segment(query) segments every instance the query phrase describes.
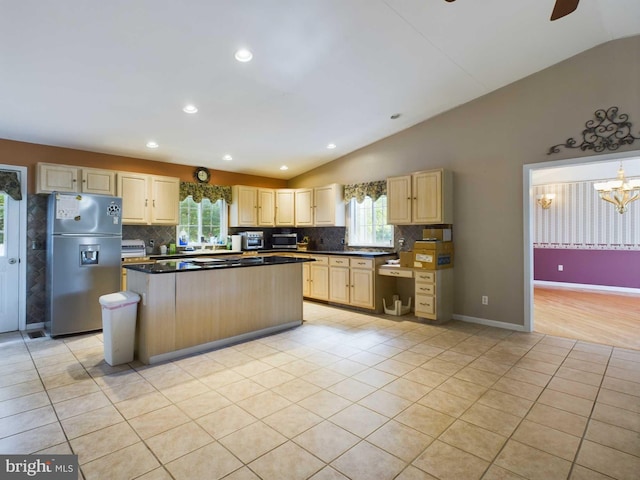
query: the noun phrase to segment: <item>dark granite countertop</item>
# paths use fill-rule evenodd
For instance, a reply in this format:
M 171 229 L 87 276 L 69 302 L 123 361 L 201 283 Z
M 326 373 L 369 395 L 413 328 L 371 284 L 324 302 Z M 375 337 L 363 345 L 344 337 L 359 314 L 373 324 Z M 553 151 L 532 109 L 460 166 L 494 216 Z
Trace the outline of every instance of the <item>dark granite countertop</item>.
M 297 251 L 297 253 L 304 253 L 313 254 L 350 256 L 367 257 L 396 256 L 398 255 L 394 252 L 374 251 L 333 251 L 311 250 L 305 251 Z
M 256 256 L 240 256 L 236 255 L 218 258 L 201 256 L 191 258 L 160 260 L 155 263 L 149 264 L 124 264 L 123 267 L 132 270 L 150 274 L 169 273 L 218 269 L 250 267 L 299 263 L 314 261 L 312 259 L 278 256 L 270 256 L 266 257 Z
M 219 257 L 237 256 L 242 253 L 251 255 L 254 252 L 258 255 L 270 253 L 270 254 L 285 253 L 328 255 L 355 256 L 364 257 L 398 256 L 395 252 L 381 251 L 351 251 L 345 250 L 341 251 L 333 250 L 311 250 L 281 249 L 266 249 L 256 251 L 242 252 L 223 250 L 213 250 L 208 252 L 199 250 L 191 252 L 186 251 L 175 254 L 157 255 L 149 255 L 150 260 L 173 260 L 178 261 L 185 258 L 194 258 L 211 256 L 215 257 Z

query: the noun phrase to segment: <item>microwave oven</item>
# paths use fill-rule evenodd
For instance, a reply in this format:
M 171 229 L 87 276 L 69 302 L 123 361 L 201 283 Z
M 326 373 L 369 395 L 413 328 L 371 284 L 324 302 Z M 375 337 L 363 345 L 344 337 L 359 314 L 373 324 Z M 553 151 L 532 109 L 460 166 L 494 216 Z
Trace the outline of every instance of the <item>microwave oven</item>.
M 242 250 L 259 250 L 264 248 L 264 236 L 262 231 L 248 231 L 246 232 L 242 232 L 240 233 L 242 240 Z
M 272 249 L 297 249 L 297 234 L 293 233 L 287 234 L 272 234 Z

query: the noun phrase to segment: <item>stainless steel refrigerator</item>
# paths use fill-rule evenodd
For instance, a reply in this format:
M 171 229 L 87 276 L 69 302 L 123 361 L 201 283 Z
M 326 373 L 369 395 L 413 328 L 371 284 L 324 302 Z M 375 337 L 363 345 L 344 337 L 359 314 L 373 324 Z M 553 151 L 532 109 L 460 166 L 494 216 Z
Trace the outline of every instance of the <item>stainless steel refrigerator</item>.
M 52 336 L 98 330 L 102 328 L 102 318 L 99 296 L 120 291 L 121 267 L 121 238 L 122 234 L 121 215 L 122 200 L 118 197 L 53 192 L 50 196 L 48 203 L 47 242 L 47 299 L 46 326 Z

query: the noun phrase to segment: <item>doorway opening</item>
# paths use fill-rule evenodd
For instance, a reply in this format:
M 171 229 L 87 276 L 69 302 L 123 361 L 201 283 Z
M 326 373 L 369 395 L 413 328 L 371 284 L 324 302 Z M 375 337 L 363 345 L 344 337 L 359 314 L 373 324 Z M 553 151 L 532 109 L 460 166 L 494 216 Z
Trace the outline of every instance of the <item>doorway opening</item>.
M 640 176 L 640 151 L 627 152 L 532 164 L 523 166 L 524 196 L 524 219 L 525 331 L 540 331 L 536 323 L 536 314 L 543 333 L 581 338 L 576 329 L 583 329 L 582 339 L 599 343 L 614 343 L 605 334 L 602 320 L 612 318 L 610 311 L 630 314 L 628 302 L 640 305 L 640 291 L 636 288 L 621 288 L 617 282 L 605 279 L 615 273 L 615 268 L 591 268 L 590 263 L 579 260 L 587 255 L 604 255 L 607 248 L 600 236 L 612 227 L 610 211 L 615 211 L 613 206 L 593 196 L 594 191 L 590 181 L 614 178 L 621 161 L 629 178 Z M 544 210 L 535 197 L 552 191 L 558 194 L 552 201 L 551 209 Z M 568 273 L 558 258 L 566 258 L 576 255 L 578 264 L 585 269 L 580 273 L 571 266 Z M 623 244 L 631 239 L 637 244 L 638 230 L 630 232 L 625 228 L 614 234 L 625 238 Z M 637 330 L 637 322 L 631 322 L 621 314 L 621 331 L 625 328 L 625 320 Z M 594 208 L 608 215 L 608 219 L 601 218 Z M 640 209 L 640 204 L 630 204 L 629 209 Z M 609 329 L 618 335 L 617 326 L 611 325 Z M 590 281 L 589 275 L 596 276 L 601 276 L 595 281 Z M 621 346 L 633 348 L 635 344 L 631 342 Z M 590 201 L 594 202 L 590 208 L 586 204 Z M 549 324 L 556 328 L 548 330 Z M 564 229 L 564 236 L 558 234 Z
M 10 174 L 9 178 L 16 173 L 20 186 L 21 200 L 16 200 L 10 195 L 3 191 L 0 192 L 2 197 L 0 219 L 0 332 L 22 330 L 26 328 L 26 237 L 27 197 L 27 168 L 10 165 L 0 165 L 0 171 Z M 15 178 L 14 176 L 9 185 Z

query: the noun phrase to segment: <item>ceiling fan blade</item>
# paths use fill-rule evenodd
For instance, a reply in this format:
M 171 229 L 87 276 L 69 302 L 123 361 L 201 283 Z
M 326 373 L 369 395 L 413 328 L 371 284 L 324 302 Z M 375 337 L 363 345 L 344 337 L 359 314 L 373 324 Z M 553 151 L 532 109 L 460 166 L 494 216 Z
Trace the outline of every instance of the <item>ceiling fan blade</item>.
M 553 21 L 563 17 L 571 13 L 576 10 L 578 6 L 579 0 L 556 0 L 556 1 L 550 20 Z

